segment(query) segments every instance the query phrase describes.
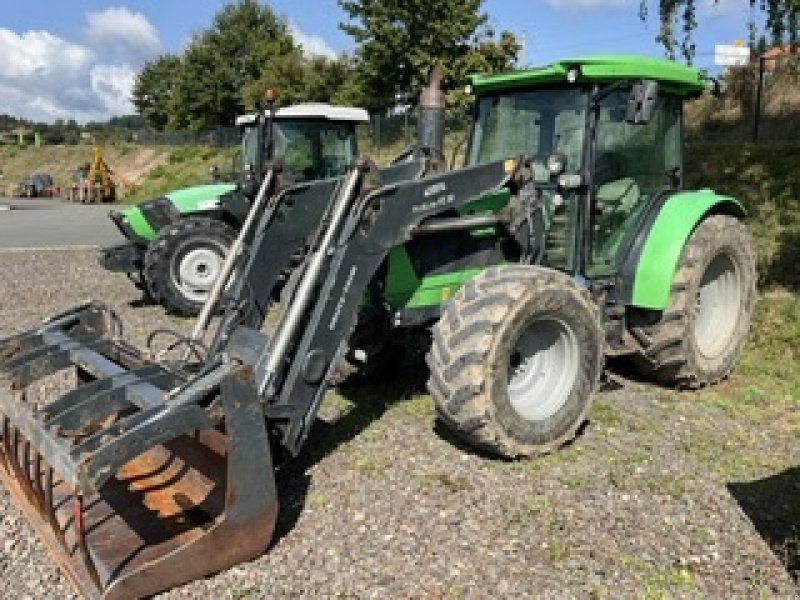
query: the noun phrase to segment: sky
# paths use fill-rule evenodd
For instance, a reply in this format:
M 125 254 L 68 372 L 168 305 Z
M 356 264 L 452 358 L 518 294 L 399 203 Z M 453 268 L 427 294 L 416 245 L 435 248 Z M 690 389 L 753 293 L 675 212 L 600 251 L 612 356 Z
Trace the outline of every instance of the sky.
M 166 52 L 180 53 L 194 33 L 209 26 L 214 15 L 226 2 L 221 0 L 1 0 L 0 5 L 0 112 L 30 119 L 51 122 L 56 119 L 99 120 L 133 112 L 129 93 L 137 72 L 146 61 Z M 639 0 L 485 0 L 484 8 L 495 31 L 509 30 L 525 41 L 525 63 L 530 66 L 545 64 L 558 58 L 594 53 L 631 53 L 663 57 L 663 50 L 653 41 L 658 31 L 657 0 L 649 0 L 651 16 L 645 24 L 639 18 Z M 296 39 L 306 53 L 333 56 L 354 51 L 353 41 L 337 27 L 346 18 L 335 0 L 265 0 L 278 14 L 286 18 Z M 697 47 L 696 66 L 713 69 L 714 44 L 747 39 L 748 0 L 697 0 L 700 4 L 695 42 Z

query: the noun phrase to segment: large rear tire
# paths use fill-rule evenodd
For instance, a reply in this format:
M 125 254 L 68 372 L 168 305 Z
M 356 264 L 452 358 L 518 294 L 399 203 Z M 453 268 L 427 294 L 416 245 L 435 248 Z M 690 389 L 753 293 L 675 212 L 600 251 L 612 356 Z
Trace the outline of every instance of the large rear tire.
M 712 215 L 701 222 L 685 244 L 673 281 L 668 306 L 663 312 L 637 311 L 630 315 L 631 330 L 641 345 L 642 351 L 633 358 L 642 372 L 662 383 L 683 388 L 697 388 L 718 382 L 730 373 L 739 357 L 747 338 L 756 296 L 756 279 L 755 258 L 750 239 L 743 223 L 737 218 L 726 215 Z
M 591 395 L 602 370 L 602 340 L 596 309 L 587 292 L 566 275 L 550 269 L 530 266 L 491 267 L 466 283 L 444 308 L 441 319 L 433 328 L 431 349 L 426 357 L 430 372 L 428 388 L 435 402 L 438 415 L 459 437 L 492 453 L 511 458 L 551 452 L 572 439 L 585 419 L 591 404 Z
M 228 251 L 236 236 L 233 229 L 219 220 L 200 217 L 189 217 L 177 221 L 161 230 L 155 240 L 149 244 L 144 260 L 144 277 L 148 292 L 154 300 L 163 305 L 169 312 L 185 317 L 196 316 L 200 311 L 220 270 Z

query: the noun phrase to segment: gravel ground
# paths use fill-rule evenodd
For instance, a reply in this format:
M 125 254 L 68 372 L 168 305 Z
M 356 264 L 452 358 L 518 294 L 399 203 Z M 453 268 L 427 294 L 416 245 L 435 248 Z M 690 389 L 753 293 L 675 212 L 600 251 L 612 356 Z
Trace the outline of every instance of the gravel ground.
M 373 598 L 602 597 L 798 597 L 790 571 L 797 567 L 797 495 L 800 488 L 798 433 L 788 428 L 758 429 L 726 406 L 622 379 L 596 395 L 591 419 L 575 443 L 553 455 L 530 461 L 504 462 L 481 456 L 459 445 L 435 424 L 430 399 L 420 392 L 420 377 L 412 368 L 399 369 L 390 381 L 357 384 L 329 395 L 303 458 L 279 474 L 282 511 L 273 548 L 256 560 L 165 594 L 167 598 L 324 597 L 339 596 Z M 187 322 L 168 317 L 157 307 L 139 305 L 140 295 L 126 279 L 102 272 L 91 251 L 0 252 L 0 337 L 33 325 L 44 316 L 94 296 L 119 309 L 130 335 L 138 344 L 154 325 L 187 326 Z M 68 597 L 70 590 L 3 490 L 0 494 L 0 583 L 7 597 Z

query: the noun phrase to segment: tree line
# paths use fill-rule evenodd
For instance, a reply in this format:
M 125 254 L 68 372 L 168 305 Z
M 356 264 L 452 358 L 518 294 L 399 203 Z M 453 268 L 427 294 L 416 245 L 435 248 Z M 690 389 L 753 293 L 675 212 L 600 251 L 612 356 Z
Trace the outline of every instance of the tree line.
M 361 106 L 374 111 L 391 105 L 399 95 L 415 99 L 428 71 L 435 63 L 443 70 L 449 110 L 460 113 L 469 100 L 463 89 L 465 77 L 470 72 L 494 73 L 515 67 L 519 46 L 512 32 L 493 32 L 481 0 L 337 0 L 347 19 L 338 26 L 355 40 L 355 53 L 331 59 L 320 56 L 308 56 L 293 38 L 287 21 L 258 0 L 236 0 L 222 7 L 208 28 L 195 34 L 181 54 L 165 54 L 147 63 L 137 77 L 131 98 L 140 117 L 152 129 L 201 131 L 234 124 L 236 115 L 251 110 L 267 88 L 279 89 L 281 105 L 317 101 Z M 698 0 L 639 0 L 640 19 L 648 20 L 651 5 L 655 5 L 659 26 L 656 38 L 669 58 L 680 56 L 690 64 L 695 54 L 693 34 L 697 26 Z M 748 0 L 752 12 L 748 25 L 751 46 L 782 45 L 797 46 L 800 0 Z M 764 33 L 758 38 L 757 16 L 762 16 Z
M 75 119 L 56 119 L 53 123 L 38 122 L 20 118 L 6 114 L 0 114 L 0 132 L 7 133 L 17 130 L 39 133 L 42 143 L 50 145 L 75 145 L 81 142 L 81 136 L 85 133 L 98 136 L 130 134 L 148 127 L 140 115 L 115 116 L 104 122 L 92 121 L 85 124 L 79 124 Z
M 278 89 L 281 106 L 301 102 L 326 102 L 354 105 L 376 110 L 392 105 L 399 94 L 415 98 L 430 68 L 437 63 L 442 70 L 451 110 L 460 111 L 466 102 L 463 86 L 469 72 L 494 72 L 513 68 L 519 47 L 512 33 L 505 31 L 497 34 L 488 25 L 488 15 L 482 11 L 482 0 L 338 0 L 348 19 L 339 26 L 357 42 L 354 54 L 331 59 L 321 56 L 308 56 L 293 38 L 286 20 L 256 0 L 240 0 L 225 5 L 215 16 L 209 28 L 195 34 L 181 54 L 165 54 L 147 63 L 138 75 L 132 93 L 133 104 L 145 122 L 154 129 L 200 131 L 233 124 L 237 114 L 252 110 L 267 88 Z

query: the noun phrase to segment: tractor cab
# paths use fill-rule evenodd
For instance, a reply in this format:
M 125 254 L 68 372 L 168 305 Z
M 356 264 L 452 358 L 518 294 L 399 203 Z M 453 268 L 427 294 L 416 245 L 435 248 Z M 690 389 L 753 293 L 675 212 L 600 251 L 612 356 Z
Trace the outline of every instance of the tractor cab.
M 682 100 L 701 93 L 705 86 L 695 69 L 661 60 L 637 57 L 612 56 L 562 61 L 543 68 L 490 77 L 476 77 L 471 81 L 477 97 L 467 163 L 474 165 L 504 157 L 530 155 L 537 192 L 541 197 L 547 241 L 542 262 L 548 266 L 593 277 L 610 276 L 618 271 L 630 246 L 629 242 L 655 198 L 682 187 Z
M 276 109 L 272 126 L 272 152 L 276 158 L 280 158 L 294 181 L 302 182 L 341 176 L 357 155 L 356 125 L 370 120 L 365 109 L 316 103 L 305 103 Z M 256 162 L 259 135 L 255 114 L 238 116 L 236 124 L 243 129 L 241 150 L 242 170 L 246 177 L 251 173 Z

